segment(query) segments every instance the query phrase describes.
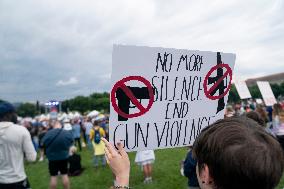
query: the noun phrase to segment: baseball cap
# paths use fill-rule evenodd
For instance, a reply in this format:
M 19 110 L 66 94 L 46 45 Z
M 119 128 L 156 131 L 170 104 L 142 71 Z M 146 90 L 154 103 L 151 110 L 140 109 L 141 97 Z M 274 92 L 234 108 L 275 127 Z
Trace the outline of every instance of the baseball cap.
M 0 115 L 4 115 L 8 113 L 11 113 L 16 111 L 14 107 L 11 103 L 5 102 L 0 102 Z

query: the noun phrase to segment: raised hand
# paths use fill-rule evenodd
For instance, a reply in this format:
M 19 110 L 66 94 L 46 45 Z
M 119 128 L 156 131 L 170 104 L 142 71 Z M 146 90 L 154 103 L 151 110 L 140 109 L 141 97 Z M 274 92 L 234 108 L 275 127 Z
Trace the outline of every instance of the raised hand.
M 105 144 L 106 148 L 105 149 L 105 154 L 107 162 L 111 168 L 113 173 L 116 177 L 116 179 L 117 185 L 126 186 L 130 185 L 129 184 L 130 164 L 129 158 L 127 153 L 125 151 L 121 143 L 119 143 L 117 144 L 118 148 L 118 151 L 114 148 L 112 144 L 109 143 L 106 139 L 102 138 L 102 140 Z

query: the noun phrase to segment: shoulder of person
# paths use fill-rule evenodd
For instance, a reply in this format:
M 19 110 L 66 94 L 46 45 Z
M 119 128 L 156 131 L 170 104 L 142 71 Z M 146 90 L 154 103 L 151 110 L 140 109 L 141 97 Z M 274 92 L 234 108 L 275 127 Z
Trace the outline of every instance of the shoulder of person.
M 51 130 L 49 130 L 45 133 L 44 138 L 47 138 L 53 134 L 53 129 Z
M 94 134 L 95 131 L 94 128 L 91 128 L 90 131 L 90 135 Z
M 23 126 L 16 124 L 15 124 L 10 128 L 13 129 L 15 132 L 15 134 L 22 134 L 26 135 L 26 134 L 30 135 L 30 134 L 27 128 Z
M 70 130 L 66 130 L 62 128 L 63 129 L 61 129 L 57 132 L 61 132 L 65 134 L 63 135 L 72 135 L 72 131 Z

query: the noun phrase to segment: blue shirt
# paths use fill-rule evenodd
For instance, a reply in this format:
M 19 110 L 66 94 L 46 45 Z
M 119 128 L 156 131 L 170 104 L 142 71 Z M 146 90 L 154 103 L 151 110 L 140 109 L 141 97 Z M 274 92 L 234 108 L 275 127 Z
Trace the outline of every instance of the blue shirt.
M 80 138 L 80 136 L 81 126 L 78 124 L 74 124 L 72 127 L 73 138 L 75 139 L 76 138 Z
M 184 174 L 188 179 L 188 186 L 197 187 L 199 187 L 199 185 L 196 173 L 196 168 L 197 162 L 194 158 L 193 160 L 192 154 L 192 150 L 189 152 L 188 153 L 184 163 Z
M 65 130 L 61 129 L 51 129 L 53 130 L 49 130 L 45 135 L 43 139 L 43 143 L 46 149 L 46 155 L 48 159 L 49 160 L 53 161 L 58 160 L 63 160 L 68 158 L 69 156 L 69 149 L 73 142 L 73 138 L 71 133 Z M 50 142 L 53 141 L 52 143 Z

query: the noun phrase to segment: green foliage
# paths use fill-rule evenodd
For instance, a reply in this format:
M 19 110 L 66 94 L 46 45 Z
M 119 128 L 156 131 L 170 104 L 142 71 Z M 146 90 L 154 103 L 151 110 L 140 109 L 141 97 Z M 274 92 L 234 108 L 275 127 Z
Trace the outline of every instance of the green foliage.
M 172 148 L 174 149 L 155 150 L 156 159 L 154 164 L 153 171 L 153 183 L 149 184 L 143 184 L 143 171 L 142 173 L 141 168 L 134 163 L 135 153 L 129 153 L 131 163 L 131 167 L 130 186 L 136 189 L 166 189 L 187 188 L 187 178 L 180 175 L 179 171 L 180 169 L 180 160 L 184 159 L 187 152 L 187 148 Z M 93 153 L 85 148 L 80 153 L 82 161 L 82 165 L 85 169 L 81 176 L 75 177 L 70 177 L 71 188 L 76 189 L 106 189 L 113 185 L 113 177 L 111 171 L 109 167 L 104 167 L 94 168 L 92 165 L 92 161 Z M 27 175 L 31 184 L 32 188 L 40 189 L 44 189 L 48 188 L 49 179 L 48 166 L 48 161 L 46 160 L 42 162 L 30 163 L 25 165 L 26 169 Z M 282 189 L 284 185 L 284 176 L 280 182 L 276 189 Z M 63 189 L 63 187 L 60 180 L 58 180 L 58 189 Z
M 94 93 L 90 95 L 90 97 L 95 99 L 98 98 L 106 98 L 107 97 L 108 98 L 109 97 L 109 93 L 105 92 L 103 93 Z
M 254 86 L 248 87 L 251 94 L 252 98 L 262 98 L 260 91 L 257 85 L 252 85 Z
M 235 103 L 240 101 L 241 100 L 234 84 L 232 84 L 229 94 L 228 98 L 228 102 L 235 102 Z
M 279 85 L 280 84 L 270 84 L 273 92 L 276 98 L 282 95 L 283 97 L 284 93 L 284 82 Z
M 38 113 L 36 109 L 36 105 L 31 103 L 22 103 L 17 109 L 17 114 L 22 117 L 33 117 Z
M 78 111 L 82 113 L 96 109 L 97 110 L 102 110 L 105 112 L 109 112 L 109 104 L 110 102 L 109 97 L 109 93 L 103 92 L 105 93 L 94 93 L 89 96 L 85 97 L 86 96 L 78 96 L 72 99 L 66 100 L 62 102 L 62 110 L 66 112 L 69 111 Z
M 155 162 L 153 166 L 153 183 L 149 184 L 143 184 L 143 173 L 140 166 L 134 163 L 135 156 L 135 152 L 129 153 L 131 163 L 131 167 L 130 186 L 136 189 L 166 189 L 187 188 L 187 178 L 180 175 L 179 171 L 180 169 L 180 161 L 185 158 L 187 152 L 187 148 L 177 148 L 173 149 L 155 150 L 155 154 L 156 158 Z M 92 162 L 93 152 L 84 148 L 80 153 L 82 161 L 82 165 L 85 169 L 81 176 L 75 177 L 70 177 L 71 188 L 76 189 L 107 189 L 113 185 L 113 176 L 109 167 L 104 167 L 94 168 Z M 43 162 L 39 162 L 32 164 L 26 164 L 26 171 L 32 188 L 40 189 L 44 189 L 48 188 L 49 179 L 48 168 L 48 161 L 46 160 Z M 61 180 L 58 180 L 58 189 L 62 189 Z
M 90 102 L 89 97 L 79 96 L 78 96 L 74 98 L 69 100 L 70 110 L 76 110 L 82 113 L 86 112 L 85 111 L 90 109 Z

